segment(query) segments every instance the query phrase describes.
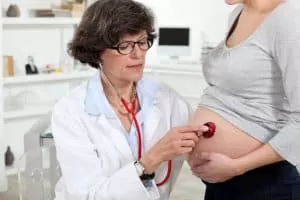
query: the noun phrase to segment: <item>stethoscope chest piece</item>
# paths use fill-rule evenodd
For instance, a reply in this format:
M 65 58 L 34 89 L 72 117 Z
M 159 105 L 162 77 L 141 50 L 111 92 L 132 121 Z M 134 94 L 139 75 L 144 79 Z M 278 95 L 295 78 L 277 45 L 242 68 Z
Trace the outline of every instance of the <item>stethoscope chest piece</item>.
M 209 128 L 209 130 L 203 133 L 203 137 L 206 138 L 210 138 L 214 136 L 216 130 L 216 126 L 215 123 L 211 122 L 206 122 L 208 123 L 203 124 Z

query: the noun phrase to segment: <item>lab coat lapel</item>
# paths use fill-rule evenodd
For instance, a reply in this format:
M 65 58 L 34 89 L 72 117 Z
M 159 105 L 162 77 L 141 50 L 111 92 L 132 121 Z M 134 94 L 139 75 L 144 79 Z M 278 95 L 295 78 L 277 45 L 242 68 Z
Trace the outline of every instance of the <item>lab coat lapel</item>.
M 144 135 L 144 143 L 143 141 L 144 147 L 144 152 L 146 152 L 162 137 L 166 130 L 165 121 L 165 120 L 161 111 L 158 106 L 158 103 L 155 103 L 155 104 L 149 113 L 149 114 L 145 120 L 144 127 L 145 132 Z
M 133 158 L 133 156 L 131 150 L 127 141 L 123 133 L 116 127 L 112 126 L 110 120 L 117 120 L 112 118 L 107 118 L 103 115 L 102 115 L 98 118 L 97 123 L 98 124 L 99 124 L 103 132 L 110 140 L 115 147 L 124 157 L 124 160 L 132 160 Z
M 145 127 L 144 151 L 146 152 L 151 148 L 169 131 L 170 127 L 170 117 L 166 117 L 171 115 L 170 114 L 170 110 L 162 105 L 156 104 L 150 112 L 146 120 L 144 125 Z M 164 162 L 159 165 L 157 170 L 156 171 L 155 181 L 158 182 L 162 181 L 166 175 L 168 167 L 167 168 L 168 162 Z

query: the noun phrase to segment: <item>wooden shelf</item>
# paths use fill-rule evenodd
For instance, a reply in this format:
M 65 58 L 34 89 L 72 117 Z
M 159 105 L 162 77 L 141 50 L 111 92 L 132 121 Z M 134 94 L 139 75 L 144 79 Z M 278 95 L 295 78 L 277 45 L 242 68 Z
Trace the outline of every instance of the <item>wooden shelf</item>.
M 29 84 L 38 83 L 52 83 L 56 81 L 61 81 L 81 79 L 86 79 L 92 76 L 95 72 L 93 71 L 82 71 L 78 72 L 66 73 L 48 74 L 30 75 L 7 77 L 3 78 L 3 81 L 4 87 L 11 85 Z
M 79 23 L 81 19 L 82 18 L 64 17 L 57 17 L 33 18 L 35 17 L 29 18 L 12 18 L 4 17 L 6 18 L 2 18 L 2 24 L 5 25 L 75 25 Z

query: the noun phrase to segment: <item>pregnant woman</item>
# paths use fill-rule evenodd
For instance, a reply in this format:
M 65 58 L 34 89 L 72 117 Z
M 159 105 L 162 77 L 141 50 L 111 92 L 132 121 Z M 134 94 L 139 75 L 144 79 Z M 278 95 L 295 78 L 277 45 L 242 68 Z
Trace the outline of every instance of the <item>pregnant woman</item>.
M 232 12 L 232 23 L 224 41 L 219 44 L 210 54 L 206 60 L 203 71 L 208 84 L 191 124 L 202 124 L 208 121 L 213 121 L 216 125 L 215 135 L 209 139 L 200 139 L 196 149 L 189 155 L 189 162 L 194 174 L 203 180 L 206 185 L 205 200 L 259 200 L 300 199 L 300 176 L 295 166 L 300 164 L 300 16 L 300 12 L 290 2 L 281 0 L 225 0 L 229 4 L 242 3 Z

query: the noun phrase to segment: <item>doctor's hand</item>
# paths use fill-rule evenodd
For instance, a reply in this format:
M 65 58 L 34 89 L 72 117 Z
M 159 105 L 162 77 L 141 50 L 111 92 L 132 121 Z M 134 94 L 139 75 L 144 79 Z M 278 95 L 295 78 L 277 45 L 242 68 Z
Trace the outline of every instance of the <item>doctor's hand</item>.
M 154 172 L 157 167 L 161 162 L 171 160 L 176 157 L 191 152 L 196 145 L 199 139 L 199 136 L 208 129 L 206 126 L 194 126 L 188 125 L 174 128 L 168 131 L 165 136 L 158 141 L 140 160 L 144 166 L 146 171 L 150 173 Z

